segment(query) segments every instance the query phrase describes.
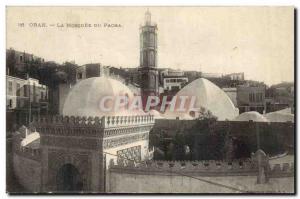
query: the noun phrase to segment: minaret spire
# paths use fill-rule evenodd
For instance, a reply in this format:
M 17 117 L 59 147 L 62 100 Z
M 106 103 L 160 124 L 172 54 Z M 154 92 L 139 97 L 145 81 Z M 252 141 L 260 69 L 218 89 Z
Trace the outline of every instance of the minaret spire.
M 145 14 L 145 20 L 144 25 L 140 27 L 140 65 L 139 69 L 140 77 L 140 83 L 143 106 L 145 108 L 148 96 L 159 96 L 158 87 L 158 81 L 157 58 L 157 25 L 151 21 L 151 14 L 148 8 Z
M 151 14 L 149 10 L 149 8 L 147 8 L 147 10 L 145 14 L 145 25 L 151 25 Z

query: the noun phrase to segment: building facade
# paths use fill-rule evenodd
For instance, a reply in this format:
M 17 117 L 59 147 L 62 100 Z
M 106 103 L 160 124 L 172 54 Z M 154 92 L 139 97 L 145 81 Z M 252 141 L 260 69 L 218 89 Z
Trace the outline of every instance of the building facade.
M 265 110 L 265 86 L 259 86 L 261 85 L 255 86 L 242 85 L 237 87 L 237 104 L 240 111 L 240 113 L 251 111 L 256 111 L 262 114 Z
M 7 127 L 8 131 L 9 131 L 21 125 L 26 125 L 31 121 L 34 116 L 46 115 L 48 111 L 48 87 L 44 85 L 40 84 L 38 80 L 33 78 L 23 79 L 15 77 L 10 76 L 6 76 L 6 85 L 7 93 L 6 97 L 7 119 Z
M 231 80 L 237 80 L 241 81 L 245 80 L 244 77 L 244 73 L 233 73 L 225 75 L 224 74 L 224 78 L 229 78 Z
M 161 80 L 162 78 L 163 88 L 165 92 L 172 91 L 178 91 L 185 86 L 188 82 L 188 77 L 184 75 L 184 72 L 179 70 L 175 70 L 167 69 L 165 70 L 160 72 Z
M 266 89 L 266 113 L 276 111 L 286 108 L 290 108 L 289 107 L 293 110 L 291 111 L 294 112 L 294 105 L 295 107 L 294 100 L 294 83 L 292 82 L 284 82 L 279 84 L 271 86 L 270 88 Z
M 98 77 L 106 75 L 106 76 L 109 75 L 109 68 L 101 65 L 100 63 L 95 63 L 93 64 L 87 64 L 80 66 L 79 65 L 76 69 L 76 81 L 80 81 L 80 80 L 89 78 L 94 77 Z
M 15 76 L 17 73 L 18 75 L 28 72 L 27 64 L 36 64 L 38 65 L 44 62 L 45 60 L 42 58 L 29 53 L 17 51 L 11 48 L 6 50 L 6 56 L 7 72 L 6 70 L 7 75 L 11 75 Z

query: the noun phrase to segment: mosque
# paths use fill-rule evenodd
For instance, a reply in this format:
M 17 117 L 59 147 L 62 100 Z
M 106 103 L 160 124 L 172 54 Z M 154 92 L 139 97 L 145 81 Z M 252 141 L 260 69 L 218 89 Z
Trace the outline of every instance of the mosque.
M 157 119 L 166 118 L 174 119 L 179 117 L 185 120 L 193 120 L 193 114 L 166 111 L 163 115 L 154 109 L 147 113 L 140 111 L 128 111 L 124 106 L 122 111 L 102 112 L 98 105 L 98 101 L 101 97 L 125 95 L 130 99 L 134 94 L 123 84 L 107 77 L 95 77 L 78 82 L 68 96 L 63 109 L 63 116 L 57 116 L 49 118 L 42 118 L 33 122 L 28 130 L 18 132 L 14 137 L 14 149 L 13 162 L 15 175 L 20 183 L 31 192 L 75 192 L 82 191 L 92 193 L 115 191 L 123 192 L 118 188 L 120 180 L 115 181 L 107 176 L 112 176 L 110 165 L 131 165 L 136 166 L 152 159 L 154 150 L 149 147 L 149 133 Z M 188 94 L 197 90 L 197 96 L 201 97 L 203 104 L 197 101 L 195 106 L 198 110 L 203 106 L 209 110 L 221 120 L 269 122 L 273 120 L 280 121 L 294 118 L 292 116 L 286 117 L 287 113 L 271 113 L 264 116 L 256 112 L 243 113 L 239 116 L 237 110 L 224 92 L 206 79 L 198 79 L 178 92 Z M 209 100 L 219 99 L 215 105 Z M 112 184 L 116 184 L 115 189 L 111 188 Z M 151 170 L 148 174 L 157 172 Z
M 124 96 L 130 101 L 135 97 L 132 91 L 124 84 L 114 79 L 104 76 L 89 78 L 78 82 L 72 89 L 66 98 L 63 110 L 63 115 L 36 119 L 32 123 L 28 129 L 18 131 L 14 137 L 14 147 L 13 164 L 15 175 L 22 186 L 30 192 L 58 193 L 65 192 L 76 192 L 81 191 L 91 193 L 107 192 L 113 190 L 121 191 L 109 183 L 114 181 L 108 178 L 111 174 L 110 165 L 123 165 L 137 167 L 143 163 L 149 161 L 153 158 L 153 149 L 149 147 L 149 133 L 157 119 L 163 119 L 192 120 L 198 117 L 197 113 L 202 107 L 210 111 L 220 121 L 242 121 L 279 122 L 293 120 L 293 116 L 283 112 L 278 112 L 262 115 L 255 112 L 244 113 L 240 115 L 237 108 L 233 104 L 229 97 L 218 87 L 208 80 L 201 78 L 195 80 L 180 90 L 176 96 L 195 96 L 196 99 L 192 110 L 180 111 L 172 111 L 168 109 L 163 112 L 152 110 L 148 112 L 139 109 L 135 110 L 129 110 L 128 106 L 122 106 L 118 111 L 112 110 L 104 111 L 100 107 L 101 98 Z M 157 52 L 157 26 L 151 23 L 151 15 L 147 11 L 145 25 L 141 29 L 141 62 L 140 71 L 142 79 L 141 87 L 142 101 L 148 96 L 157 96 L 158 88 L 157 70 L 156 68 L 157 60 L 156 56 Z M 252 174 L 258 171 L 258 166 L 246 171 Z M 242 175 L 243 171 L 238 173 L 233 175 Z M 135 175 L 134 171 L 130 170 L 131 175 Z M 158 171 L 152 171 L 156 176 Z

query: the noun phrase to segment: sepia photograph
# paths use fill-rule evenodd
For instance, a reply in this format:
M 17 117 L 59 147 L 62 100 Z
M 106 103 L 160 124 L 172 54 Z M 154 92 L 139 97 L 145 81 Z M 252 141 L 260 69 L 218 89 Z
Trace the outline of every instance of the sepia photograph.
M 6 6 L 6 74 L 5 80 L 6 94 L 6 191 L 8 195 L 37 194 L 181 194 L 209 195 L 230 194 L 281 194 L 292 195 L 296 194 L 295 157 L 296 152 L 295 125 L 295 20 L 296 12 L 294 6 L 75 6 Z

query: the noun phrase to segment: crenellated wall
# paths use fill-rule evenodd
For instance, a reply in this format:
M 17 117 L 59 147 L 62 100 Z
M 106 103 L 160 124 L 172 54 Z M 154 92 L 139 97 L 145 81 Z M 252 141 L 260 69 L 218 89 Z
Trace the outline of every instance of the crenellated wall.
M 149 161 L 139 165 L 114 165 L 110 168 L 115 169 L 132 170 L 136 172 L 150 171 L 153 172 L 160 172 L 164 173 L 172 170 L 172 172 L 181 172 L 202 173 L 205 175 L 211 175 L 214 173 L 223 173 L 229 176 L 229 173 L 252 172 L 256 172 L 258 168 L 256 164 L 250 160 L 229 162 L 211 160 L 207 161 Z
M 94 118 L 58 116 L 36 120 L 32 125 L 41 133 L 41 148 L 34 149 L 26 147 L 20 147 L 21 135 L 15 136 L 13 161 L 15 173 L 20 183 L 30 192 L 55 190 L 57 172 L 64 164 L 69 163 L 75 166 L 83 177 L 85 190 L 96 192 L 104 191 L 117 193 L 121 192 L 130 193 L 213 193 L 266 192 L 294 192 L 294 165 L 286 163 L 273 166 L 269 164 L 267 155 L 259 149 L 250 159 L 237 160 L 230 162 L 212 160 L 208 161 L 146 161 L 141 164 L 132 165 L 130 161 L 127 166 L 119 160 L 119 165 L 113 165 L 115 154 L 125 149 L 140 147 L 141 155 L 146 157 L 149 148 L 148 144 L 149 132 L 155 122 L 153 116 L 145 115 L 143 116 L 125 116 Z M 254 123 L 224 123 L 219 124 L 218 130 L 228 126 L 233 130 L 235 125 L 240 125 L 247 128 Z M 111 161 L 108 171 L 104 171 L 106 167 L 105 161 Z M 167 126 L 172 129 L 171 122 Z M 183 125 L 179 121 L 177 125 Z M 264 126 L 268 124 L 258 124 Z
M 115 193 L 294 193 L 294 177 L 290 177 L 270 178 L 268 183 L 264 184 L 257 184 L 257 177 L 254 175 L 220 176 L 200 176 L 195 173 L 192 175 L 173 173 L 167 173 L 164 175 L 149 172 L 139 173 L 131 173 L 121 170 L 117 171 L 112 169 L 109 173 L 109 187 L 106 192 Z
M 294 193 L 294 165 L 286 163 L 272 167 L 268 163 L 267 156 L 253 156 L 251 159 L 230 162 L 216 161 L 152 161 L 137 165 L 130 164 L 128 165 L 115 165 L 111 164 L 108 173 L 107 180 L 109 184 L 107 188 L 107 192 L 120 193 L 241 193 L 254 193 L 266 192 L 270 193 L 281 192 Z M 264 169 L 263 173 L 260 169 Z M 260 180 L 264 178 L 264 182 Z M 266 159 L 260 159 L 266 157 Z
M 209 161 L 149 161 L 142 164 L 136 165 L 110 165 L 111 170 L 120 170 L 128 172 L 139 173 L 149 172 L 150 173 L 156 173 L 167 174 L 179 172 L 180 173 L 192 173 L 196 175 L 207 176 L 223 176 L 246 175 L 257 175 L 258 169 L 258 164 L 250 159 L 245 159 L 247 160 L 228 162 L 211 160 Z M 281 164 L 277 164 L 272 167 L 269 167 L 267 173 L 268 177 L 278 177 L 293 176 L 294 172 L 294 164 L 286 163 Z
M 32 124 L 30 125 L 35 126 L 51 126 L 55 125 L 57 126 L 61 125 L 65 125 L 77 127 L 89 127 L 87 126 L 96 127 L 102 127 L 101 119 L 98 117 L 82 117 L 76 116 L 78 117 L 72 116 L 66 116 L 58 115 L 56 116 L 42 117 L 38 118 L 34 118 L 34 120 Z
M 62 116 L 60 115 L 58 116 L 35 118 L 32 124 L 34 126 L 38 125 L 39 126 L 61 125 L 65 125 L 77 127 L 90 127 L 111 128 L 129 126 L 143 125 L 150 124 L 154 124 L 155 120 L 153 115 L 144 115 L 122 116 L 105 116 L 100 119 L 99 117 L 91 117 L 67 116 Z
M 140 125 L 149 124 L 154 124 L 154 116 L 152 115 L 137 115 L 133 116 L 121 116 L 103 117 L 102 120 L 103 123 L 102 123 L 105 128 L 119 127 L 124 126 Z

